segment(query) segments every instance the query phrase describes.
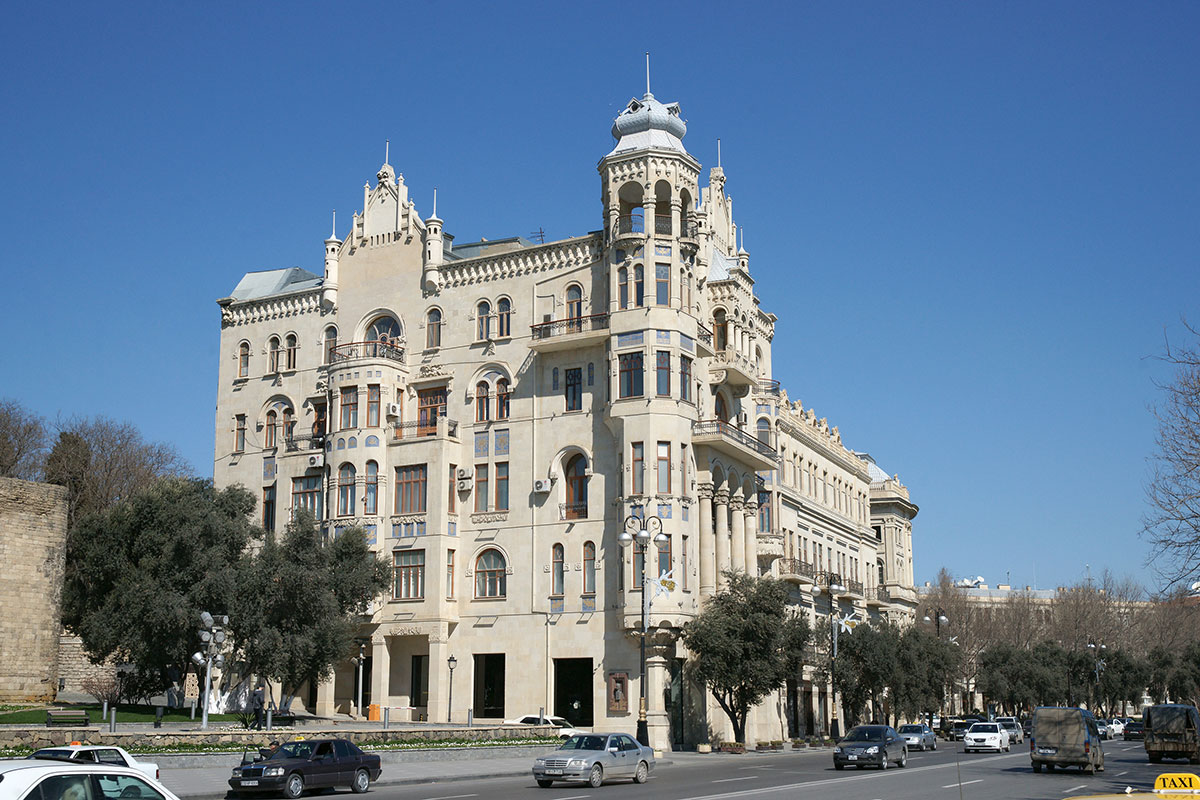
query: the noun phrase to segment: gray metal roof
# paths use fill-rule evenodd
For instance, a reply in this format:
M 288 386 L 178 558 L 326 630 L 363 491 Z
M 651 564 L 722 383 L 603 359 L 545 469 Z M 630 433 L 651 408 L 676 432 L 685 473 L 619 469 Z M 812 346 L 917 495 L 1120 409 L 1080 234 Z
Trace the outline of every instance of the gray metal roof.
M 241 301 L 262 298 L 301 291 L 318 287 L 323 283 L 323 277 L 298 267 L 287 268 L 246 273 L 230 295 L 236 301 Z

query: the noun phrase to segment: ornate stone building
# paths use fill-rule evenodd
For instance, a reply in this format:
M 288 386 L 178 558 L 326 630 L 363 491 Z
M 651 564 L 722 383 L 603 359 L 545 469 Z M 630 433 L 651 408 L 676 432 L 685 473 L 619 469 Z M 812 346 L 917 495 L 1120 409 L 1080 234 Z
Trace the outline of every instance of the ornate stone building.
M 870 462 L 842 446 L 838 432 L 788 400 L 771 376 L 775 316 L 761 309 L 719 165 L 706 173 L 682 144 L 686 129 L 678 106 L 647 95 L 630 101 L 612 126 L 616 144 L 599 162 L 603 214 L 596 233 L 541 245 L 518 239 L 456 244 L 435 212 L 422 218 L 401 175 L 383 163 L 348 231 L 326 239 L 323 275 L 296 268 L 247 274 L 220 304 L 222 320 L 215 459 L 217 485 L 243 484 L 260 493 L 261 524 L 278 529 L 295 509 L 312 509 L 332 535 L 358 524 L 394 565 L 394 587 L 363 622 L 364 700 L 436 719 L 507 718 L 546 709 L 579 725 L 634 730 L 638 712 L 643 575 L 668 577 L 649 608 L 647 685 L 649 730 L 654 745 L 690 744 L 724 736 L 727 721 L 689 680 L 679 631 L 716 589 L 728 567 L 792 580 L 797 608 L 828 618 L 828 593 L 814 600 L 813 586 L 846 585 L 834 604 L 844 614 L 910 613 L 912 596 L 911 519 L 917 512 L 899 483 L 874 476 Z M 766 702 L 754 713 L 750 736 L 777 738 L 820 723 L 825 712 L 809 671 L 789 684 L 790 703 Z M 356 672 L 349 662 L 307 698 L 319 713 L 352 708 Z M 662 529 L 657 543 L 622 545 L 619 536 L 632 516 L 634 528 Z

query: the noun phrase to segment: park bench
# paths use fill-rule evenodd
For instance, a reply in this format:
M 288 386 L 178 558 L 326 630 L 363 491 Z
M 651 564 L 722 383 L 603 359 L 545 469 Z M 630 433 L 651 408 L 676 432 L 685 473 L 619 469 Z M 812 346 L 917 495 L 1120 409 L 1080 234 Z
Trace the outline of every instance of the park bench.
M 46 727 L 63 726 L 87 726 L 91 724 L 86 710 L 80 709 L 48 709 L 46 713 Z

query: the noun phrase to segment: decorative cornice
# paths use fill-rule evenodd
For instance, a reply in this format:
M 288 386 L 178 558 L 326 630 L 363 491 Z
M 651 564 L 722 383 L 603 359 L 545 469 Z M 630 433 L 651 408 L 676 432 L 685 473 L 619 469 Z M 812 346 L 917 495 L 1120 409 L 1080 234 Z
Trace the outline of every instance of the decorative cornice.
M 594 263 L 602 258 L 603 250 L 601 239 L 597 233 L 585 236 L 488 256 L 447 263 L 440 266 L 447 287 L 461 286 L 545 272 L 576 268 Z
M 283 295 L 231 303 L 221 306 L 222 322 L 223 328 L 321 312 L 321 295 L 322 291 L 319 287 L 314 289 Z

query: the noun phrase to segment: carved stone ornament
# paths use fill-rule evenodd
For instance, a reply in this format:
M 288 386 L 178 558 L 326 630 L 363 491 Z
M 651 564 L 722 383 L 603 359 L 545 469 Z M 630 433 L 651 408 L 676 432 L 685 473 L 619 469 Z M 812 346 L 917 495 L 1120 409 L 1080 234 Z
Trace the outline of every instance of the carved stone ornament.
M 418 378 L 433 378 L 442 377 L 449 374 L 442 364 L 432 363 L 433 364 L 422 365 L 418 371 Z
M 483 512 L 472 514 L 470 518 L 473 524 L 483 524 L 503 522 L 507 520 L 508 516 L 508 512 Z

